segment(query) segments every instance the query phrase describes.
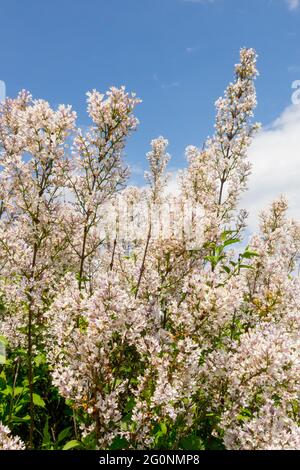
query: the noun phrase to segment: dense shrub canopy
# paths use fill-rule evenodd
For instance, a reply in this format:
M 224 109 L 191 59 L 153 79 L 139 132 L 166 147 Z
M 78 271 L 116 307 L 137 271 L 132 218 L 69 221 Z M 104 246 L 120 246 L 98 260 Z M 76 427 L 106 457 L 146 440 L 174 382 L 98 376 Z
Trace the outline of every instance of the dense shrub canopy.
M 255 51 L 242 48 L 234 79 L 216 105 L 215 133 L 201 148 L 187 146 L 187 169 L 181 172 L 178 193 L 168 192 L 168 141 L 162 137 L 153 140 L 147 157 L 149 165 L 145 187 L 126 187 L 128 171 L 121 156 L 127 139 L 139 124 L 133 112 L 140 100 L 123 89 L 111 88 L 104 96 L 94 90 L 88 94 L 88 113 L 93 124 L 85 133 L 76 127 L 76 115 L 69 106 L 60 106 L 55 112 L 46 101 L 34 100 L 25 90 L 14 99 L 7 99 L 0 107 L 1 209 L 0 232 L 0 335 L 6 350 L 6 359 L 0 367 L 0 448 L 83 449 L 132 448 L 163 449 L 299 449 L 300 312 L 299 279 L 295 272 L 300 245 L 300 224 L 287 218 L 287 203 L 282 196 L 260 215 L 260 231 L 248 241 L 244 241 L 247 213 L 238 209 L 240 196 L 246 189 L 251 166 L 247 158 L 247 150 L 259 126 L 252 121 L 256 100 L 254 81 L 257 75 Z

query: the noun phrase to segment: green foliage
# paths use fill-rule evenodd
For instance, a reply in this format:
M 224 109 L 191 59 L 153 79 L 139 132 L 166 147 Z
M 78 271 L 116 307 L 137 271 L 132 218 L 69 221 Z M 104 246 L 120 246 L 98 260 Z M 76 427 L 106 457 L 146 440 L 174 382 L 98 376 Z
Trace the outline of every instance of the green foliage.
M 241 269 L 253 269 L 252 265 L 246 262 L 256 257 L 259 257 L 259 254 L 255 252 L 250 250 L 247 246 L 244 251 L 245 252 L 240 253 L 237 260 L 228 260 L 227 253 L 226 249 L 232 245 L 237 244 L 241 242 L 237 235 L 237 231 L 230 230 L 226 230 L 221 234 L 220 238 L 220 242 L 212 242 L 206 243 L 204 247 L 208 252 L 209 254 L 205 256 L 205 260 L 210 264 L 213 272 L 219 264 L 221 268 L 230 277 L 236 275 L 240 273 Z
M 74 436 L 72 417 L 72 410 L 58 394 L 57 390 L 52 386 L 51 381 L 50 374 L 44 353 L 39 353 L 34 358 L 34 374 L 33 381 L 34 385 L 33 402 L 35 409 L 35 439 L 34 444 L 36 449 L 62 449 L 68 440 Z M 18 434 L 26 444 L 27 443 L 30 420 L 30 394 L 28 380 L 26 351 L 20 348 L 13 351 L 7 348 L 7 358 L 4 364 L 0 364 L 0 421 L 9 426 L 13 433 Z

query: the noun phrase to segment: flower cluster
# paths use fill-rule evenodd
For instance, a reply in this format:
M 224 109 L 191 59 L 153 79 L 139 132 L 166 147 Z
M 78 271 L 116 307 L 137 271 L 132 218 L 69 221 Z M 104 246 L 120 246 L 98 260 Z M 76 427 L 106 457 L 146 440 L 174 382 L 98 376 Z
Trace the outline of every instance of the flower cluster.
M 0 450 L 22 450 L 26 449 L 24 444 L 18 436 L 12 436 L 10 431 L 8 427 L 3 425 L 0 421 Z

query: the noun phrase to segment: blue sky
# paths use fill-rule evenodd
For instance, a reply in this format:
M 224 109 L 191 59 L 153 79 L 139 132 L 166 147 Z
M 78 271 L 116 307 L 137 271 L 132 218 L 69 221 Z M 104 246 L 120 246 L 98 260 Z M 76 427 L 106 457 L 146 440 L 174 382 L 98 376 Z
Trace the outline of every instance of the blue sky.
M 178 168 L 184 166 L 184 147 L 189 144 L 201 145 L 206 136 L 213 132 L 214 103 L 232 77 L 234 64 L 238 61 L 239 49 L 244 46 L 255 48 L 259 55 L 258 66 L 261 74 L 257 82 L 259 106 L 255 117 L 265 125 L 274 122 L 291 103 L 291 83 L 300 77 L 300 0 L 50 0 L 38 1 L 2 0 L 0 6 L 0 80 L 5 80 L 8 96 L 14 96 L 22 87 L 30 90 L 36 98 L 45 98 L 54 106 L 60 103 L 72 104 L 82 125 L 89 124 L 85 112 L 85 91 L 94 88 L 104 91 L 110 86 L 123 84 L 143 99 L 137 113 L 141 123 L 138 131 L 130 140 L 127 150 L 127 160 L 134 165 L 137 179 L 139 170 L 145 167 L 144 155 L 152 138 L 162 135 L 170 140 L 171 167 Z

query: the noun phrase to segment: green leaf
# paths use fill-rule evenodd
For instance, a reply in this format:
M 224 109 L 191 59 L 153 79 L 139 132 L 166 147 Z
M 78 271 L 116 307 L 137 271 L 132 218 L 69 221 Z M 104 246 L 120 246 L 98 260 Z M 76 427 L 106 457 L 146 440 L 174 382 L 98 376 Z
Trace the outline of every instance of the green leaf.
M 3 370 L 0 375 L 0 379 L 4 381 L 5 383 L 6 381 L 6 376 L 4 370 Z
M 220 260 L 221 258 L 222 257 L 214 256 L 210 255 L 212 256 L 208 256 L 204 259 L 212 264 L 212 266 L 216 266 Z
M 57 438 L 57 442 L 59 443 L 65 439 L 69 435 L 72 428 L 70 427 L 66 427 L 68 428 L 63 429 L 59 434 Z
M 67 442 L 64 446 L 62 450 L 69 450 L 76 447 L 80 446 L 82 444 L 79 441 L 75 440 L 71 440 Z
M 21 400 L 21 403 L 18 405 L 13 407 L 14 414 L 18 414 L 22 409 L 24 405 L 24 402 L 23 404 Z
M 180 445 L 181 448 L 185 450 L 204 450 L 205 448 L 203 442 L 200 437 L 193 435 L 191 435 L 181 440 Z
M 14 392 L 14 396 L 16 396 L 22 394 L 24 390 L 24 387 L 18 386 L 19 387 L 15 387 Z
M 113 441 L 109 449 L 112 450 L 118 450 L 127 449 L 128 447 L 128 443 L 126 439 L 121 437 L 117 436 Z
M 2 394 L 6 396 L 12 396 L 13 392 L 13 390 L 11 386 L 9 385 L 7 385 L 5 389 L 1 391 Z
M 233 230 L 227 230 L 223 232 L 222 231 L 221 238 L 221 239 L 223 242 L 226 241 L 228 235 L 232 235 L 233 233 L 237 233 L 236 229 L 235 231 Z
M 160 428 L 163 435 L 167 434 L 167 425 L 163 422 L 160 423 Z
M 8 346 L 8 342 L 6 338 L 7 337 L 5 337 L 1 335 L 0 336 L 0 344 L 1 342 L 4 346 Z
M 43 443 L 43 447 L 48 448 L 52 445 L 51 436 L 49 430 L 48 418 L 47 418 L 43 431 L 43 440 L 42 445 Z
M 45 407 L 45 403 L 41 396 L 37 394 L 33 393 L 33 401 L 34 405 L 44 408 Z
M 261 256 L 257 253 L 252 251 L 245 251 L 241 256 L 242 258 L 246 258 L 249 259 L 254 257 L 258 257 Z
M 225 247 L 221 246 L 218 246 L 215 251 L 215 254 L 217 258 L 221 257 L 219 256 L 222 255 L 223 249 Z
M 228 274 L 230 274 L 231 271 L 229 267 L 225 266 L 222 266 L 222 269 Z
M 34 359 L 34 361 L 37 367 L 41 365 L 41 364 L 45 364 L 46 362 L 46 356 L 43 354 L 41 353 L 37 355 Z
M 231 239 L 224 242 L 224 247 L 228 246 L 233 244 L 240 243 L 241 240 L 239 239 Z
M 248 269 L 254 269 L 254 267 L 250 265 L 246 265 L 242 264 L 238 266 L 241 268 Z
M 19 423 L 24 423 L 24 422 L 26 423 L 30 421 L 30 416 L 28 415 L 26 415 L 23 417 L 12 416 L 12 422 Z
M 131 409 L 133 409 L 135 405 L 135 401 L 133 397 L 130 397 L 127 402 L 125 407 L 124 411 L 128 413 L 129 412 L 133 410 Z

